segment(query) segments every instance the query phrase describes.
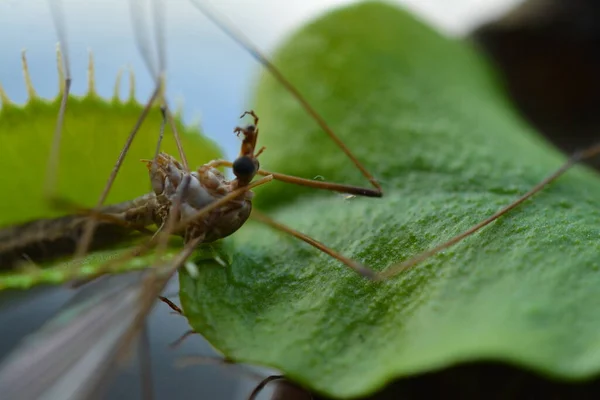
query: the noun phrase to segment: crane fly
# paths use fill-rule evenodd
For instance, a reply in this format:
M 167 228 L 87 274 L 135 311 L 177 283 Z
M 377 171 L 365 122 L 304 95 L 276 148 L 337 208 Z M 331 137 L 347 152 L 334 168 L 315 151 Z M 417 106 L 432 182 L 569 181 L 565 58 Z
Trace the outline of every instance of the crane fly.
M 129 147 L 153 103 L 162 94 L 164 65 L 155 70 L 147 62 L 156 79 L 156 88 L 128 138 L 95 210 L 80 208 L 77 214 L 51 219 L 33 221 L 3 230 L 1 235 L 0 258 L 4 269 L 16 266 L 23 260 L 36 262 L 75 250 L 76 257 L 85 254 L 90 245 L 101 246 L 119 240 L 131 230 L 154 235 L 152 239 L 132 251 L 127 257 L 145 251 L 152 245 L 165 246 L 164 238 L 173 233 L 183 236 L 187 245 L 177 258 L 166 265 L 158 261 L 152 271 L 134 283 L 116 285 L 67 311 L 71 318 L 66 325 L 64 315 L 57 318 L 63 323 L 51 323 L 27 341 L 4 362 L 0 371 L 0 387 L 4 392 L 29 397 L 66 395 L 72 398 L 85 398 L 104 382 L 118 356 L 129 346 L 133 338 L 142 328 L 144 319 L 167 281 L 199 243 L 217 240 L 232 234 L 248 219 L 251 210 L 252 188 L 275 179 L 346 193 L 379 196 L 380 191 L 339 184 L 331 184 L 259 170 L 258 157 L 264 149 L 257 147 L 259 118 L 253 111 L 245 112 L 253 118 L 252 124 L 234 131 L 242 140 L 239 157 L 233 162 L 215 160 L 190 173 L 182 147 L 179 154 L 181 162 L 159 150 L 166 121 L 174 128 L 173 118 L 164 97 L 162 101 L 163 121 L 154 157 L 145 161 L 153 192 L 120 204 L 102 206 Z M 55 198 L 53 193 L 63 122 L 71 85 L 71 76 L 64 29 L 58 28 L 62 54 L 62 64 L 65 77 L 63 95 L 57 120 L 52 149 L 48 164 L 45 194 L 50 201 L 72 207 L 69 202 Z M 61 6 L 58 1 L 51 7 L 56 27 L 63 27 Z M 217 167 L 232 167 L 235 179 L 227 180 Z M 357 270 L 366 276 L 372 275 L 371 271 L 359 266 Z M 159 226 L 156 232 L 148 231 L 147 225 Z M 87 353 L 86 362 L 77 360 L 82 353 Z M 109 273 L 112 263 L 107 263 L 103 272 Z M 358 266 L 356 262 L 348 261 L 351 267 Z M 119 301 L 116 292 L 124 292 Z M 99 285 L 109 285 L 105 278 Z M 77 277 L 77 270 L 73 268 L 73 277 Z M 252 181 L 257 174 L 263 178 Z
M 109 366 L 130 346 L 133 337 L 139 333 L 146 316 L 168 280 L 199 244 L 219 240 L 234 233 L 251 217 L 276 229 L 299 239 L 336 259 L 363 277 L 373 280 L 389 279 L 462 240 L 518 206 L 559 177 L 575 164 L 600 153 L 600 146 L 595 146 L 575 154 L 563 165 L 523 195 L 486 219 L 458 235 L 406 261 L 393 264 L 379 272 L 341 254 L 312 238 L 278 222 L 252 208 L 253 188 L 275 180 L 287 183 L 359 196 L 383 197 L 383 188 L 338 137 L 321 116 L 273 64 L 239 32 L 198 1 L 192 3 L 245 48 L 279 80 L 299 102 L 306 111 L 333 140 L 371 184 L 372 188 L 367 188 L 302 178 L 261 169 L 259 159 L 264 149 L 259 147 L 259 116 L 251 110 L 246 112 L 253 120 L 252 124 L 235 130 L 242 140 L 239 156 L 232 162 L 224 160 L 212 161 L 192 171 L 177 134 L 173 116 L 164 93 L 164 34 L 160 23 L 156 24 L 158 66 L 150 60 L 145 42 L 150 35 L 139 34 L 143 29 L 136 29 L 138 45 L 155 82 L 155 87 L 121 152 L 94 209 L 79 208 L 79 214 L 43 221 L 34 221 L 1 231 L 0 258 L 2 265 L 14 265 L 25 254 L 34 261 L 45 256 L 44 251 L 31 251 L 41 244 L 67 248 L 78 260 L 103 237 L 120 240 L 120 233 L 137 231 L 153 236 L 123 256 L 102 266 L 99 274 L 110 274 L 113 264 L 156 247 L 159 255 L 166 245 L 168 237 L 173 234 L 184 237 L 185 247 L 174 260 L 164 261 L 159 258 L 142 279 L 120 288 L 127 296 L 117 298 L 110 291 L 83 307 L 78 322 L 44 331 L 35 346 L 27 345 L 8 360 L 0 371 L 0 387 L 4 394 L 16 389 L 39 394 L 59 389 L 72 394 L 73 398 L 84 398 L 109 370 Z M 164 114 L 164 120 L 154 156 L 144 161 L 149 173 L 152 192 L 125 203 L 104 207 L 105 201 L 135 135 L 156 102 L 160 103 Z M 46 197 L 52 199 L 59 156 L 61 133 L 71 82 L 67 43 L 60 2 L 55 2 L 51 6 L 62 50 L 62 62 L 65 72 L 64 89 L 47 170 Z M 103 344 L 94 351 L 103 356 L 86 366 L 87 375 L 76 368 L 80 365 L 73 358 L 65 359 L 63 354 L 87 354 L 90 343 Z M 160 151 L 160 145 L 165 125 L 169 125 L 179 147 L 178 158 Z M 60 351 L 50 352 L 49 338 L 57 339 L 67 334 L 78 340 L 61 343 Z M 79 385 L 64 389 L 63 380 L 70 373 L 78 373 Z M 154 21 L 159 21 L 164 5 L 159 1 L 154 1 Z M 91 327 L 111 328 L 112 341 L 101 342 L 100 337 L 105 331 Z M 235 178 L 229 181 L 218 167 L 231 167 Z M 62 368 L 49 368 L 57 360 L 65 361 Z M 33 379 L 38 379 L 39 385 L 29 386 Z M 71 277 L 78 276 L 75 265 Z M 148 226 L 157 226 L 155 231 L 148 230 Z M 35 358 L 36 363 L 24 362 Z M 133 11 L 138 6 L 131 2 Z

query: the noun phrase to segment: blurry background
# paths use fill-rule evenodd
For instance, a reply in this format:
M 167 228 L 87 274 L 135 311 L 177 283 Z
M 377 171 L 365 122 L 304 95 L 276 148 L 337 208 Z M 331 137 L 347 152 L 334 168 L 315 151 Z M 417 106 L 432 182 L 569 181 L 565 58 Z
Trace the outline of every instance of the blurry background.
M 207 20 L 186 0 L 172 0 L 167 2 L 166 28 L 167 36 L 168 93 L 172 103 L 182 102 L 186 121 L 201 121 L 202 129 L 221 146 L 229 158 L 236 156 L 237 142 L 230 130 L 239 123 L 238 117 L 249 104 L 251 90 L 261 67 L 242 49 Z M 92 50 L 96 63 L 96 79 L 98 91 L 102 96 L 112 96 L 117 70 L 131 66 L 136 73 L 138 99 L 145 102 L 152 89 L 151 81 L 135 46 L 128 0 L 63 0 L 73 79 L 73 93 L 82 94 L 86 91 L 88 51 Z M 57 94 L 56 49 L 57 40 L 47 0 L 0 0 L 0 82 L 14 102 L 25 102 L 26 94 L 22 77 L 20 53 L 26 48 L 34 87 L 42 97 L 53 97 Z M 300 2 L 282 2 L 274 0 L 221 0 L 214 3 L 217 9 L 267 53 L 305 22 L 332 7 L 350 3 L 344 0 L 307 0 Z M 444 32 L 453 35 L 463 35 L 476 26 L 501 14 L 520 1 L 515 0 L 405 0 L 396 2 L 402 4 Z M 128 88 L 124 78 L 121 93 L 126 95 Z
M 593 11 L 583 8 L 589 1 L 578 0 L 569 3 L 577 14 L 567 14 L 564 8 L 552 13 L 521 12 L 504 21 L 477 31 L 477 37 L 504 70 L 511 83 L 509 87 L 519 105 L 542 130 L 553 130 L 564 136 L 554 142 L 569 147 L 577 146 L 565 132 L 580 120 L 590 137 L 594 125 L 589 123 L 595 106 L 570 120 L 563 119 L 583 108 L 573 102 L 579 92 L 570 97 L 555 96 L 557 87 L 572 87 L 569 78 L 578 69 L 563 60 L 583 56 L 580 64 L 592 69 L 590 62 L 598 59 L 598 51 L 589 52 L 578 38 L 597 31 Z M 167 1 L 166 29 L 167 33 L 168 95 L 173 106 L 182 104 L 185 121 L 200 123 L 205 134 L 218 143 L 228 158 L 234 158 L 239 144 L 231 131 L 239 123 L 238 115 L 249 106 L 254 83 L 262 69 L 253 59 L 208 21 L 185 0 Z M 96 86 L 101 96 L 112 96 L 115 78 L 119 69 L 131 66 L 136 73 L 136 97 L 141 101 L 146 99 L 152 89 L 152 83 L 135 46 L 128 1 L 119 0 L 64 0 L 65 20 L 73 79 L 73 93 L 82 94 L 86 91 L 88 50 L 94 51 L 96 70 Z M 47 0 L 0 0 L 0 82 L 12 100 L 21 104 L 27 99 L 22 75 L 20 52 L 26 48 L 33 82 L 38 94 L 44 97 L 55 96 L 58 88 L 55 50 L 57 41 Z M 150 319 L 150 336 L 157 398 L 245 398 L 256 382 L 246 378 L 234 368 L 207 366 L 174 369 L 172 365 L 177 356 L 192 354 L 212 354 L 210 346 L 197 336 L 190 338 L 178 349 L 172 350 L 167 347 L 189 328 L 184 318 L 170 314 L 166 306 L 158 305 Z M 301 2 L 221 0 L 214 5 L 264 51 L 269 53 L 296 28 L 331 7 L 350 2 L 339 0 L 306 0 Z M 60 288 L 41 288 L 34 291 L 0 293 L 0 359 L 16 345 L 22 337 L 36 328 L 67 302 L 74 293 Z M 519 4 L 521 0 L 397 0 L 447 35 L 466 36 L 475 28 L 499 17 Z M 139 381 L 136 368 L 130 368 L 118 376 L 110 392 L 110 398 L 134 398 L 139 395 Z M 177 288 L 174 282 L 166 292 L 174 300 L 177 296 Z M 589 80 L 581 79 L 582 85 L 598 96 Z M 571 50 L 571 58 L 562 57 L 558 51 Z M 533 0 L 534 4 L 567 2 Z M 123 97 L 128 90 L 125 78 L 121 91 Z M 548 68 L 560 64 L 562 68 Z

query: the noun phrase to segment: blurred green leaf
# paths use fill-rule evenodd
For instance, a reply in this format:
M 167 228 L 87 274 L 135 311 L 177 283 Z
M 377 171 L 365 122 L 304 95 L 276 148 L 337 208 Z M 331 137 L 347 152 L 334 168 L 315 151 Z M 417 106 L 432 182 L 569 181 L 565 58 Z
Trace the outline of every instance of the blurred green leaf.
M 69 96 L 60 153 L 57 194 L 82 206 L 93 207 L 96 203 L 125 141 L 143 108 L 131 95 L 125 102 L 116 97 L 109 99 L 100 98 L 92 89 L 84 96 Z M 53 209 L 43 197 L 43 188 L 50 149 L 60 103 L 61 95 L 51 100 L 43 99 L 34 94 L 24 105 L 13 104 L 3 94 L 0 112 L 0 168 L 3 172 L 0 176 L 0 185 L 3 189 L 0 198 L 0 227 L 16 224 L 36 219 L 62 215 L 65 211 Z M 131 147 L 105 204 L 110 204 L 132 199 L 151 191 L 150 183 L 146 166 L 139 160 L 153 158 L 162 117 L 157 107 L 153 107 Z M 38 283 L 63 283 L 68 268 L 69 259 L 50 263 L 39 271 L 21 272 L 0 275 L 0 289 L 14 287 L 25 288 Z M 201 135 L 198 127 L 183 125 L 180 113 L 176 113 L 176 122 L 191 168 L 221 156 L 217 146 Z M 89 254 L 79 272 L 81 278 L 94 273 L 95 268 L 131 247 L 135 241 L 121 244 L 120 249 L 106 250 Z M 118 271 L 147 267 L 151 262 L 151 255 L 118 264 Z M 174 155 L 178 154 L 173 136 L 167 127 L 162 150 Z M 181 241 L 176 241 L 168 253 L 173 254 L 181 249 Z

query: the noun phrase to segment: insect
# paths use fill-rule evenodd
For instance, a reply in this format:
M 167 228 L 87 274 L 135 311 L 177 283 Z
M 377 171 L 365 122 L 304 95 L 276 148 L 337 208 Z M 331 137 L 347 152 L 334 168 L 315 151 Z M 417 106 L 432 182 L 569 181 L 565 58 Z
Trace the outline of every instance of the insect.
M 98 219 L 118 220 L 130 228 L 141 228 L 150 222 L 159 226 L 159 234 L 144 245 L 144 250 L 152 244 L 165 245 L 165 237 L 174 232 L 185 237 L 188 244 L 176 262 L 172 262 L 161 268 L 159 264 L 150 275 L 139 296 L 145 299 L 128 320 L 129 325 L 139 327 L 139 323 L 160 291 L 160 287 L 176 269 L 198 243 L 229 235 L 243 223 L 249 214 L 249 190 L 253 187 L 251 182 L 255 175 L 262 175 L 269 179 L 255 181 L 254 185 L 265 183 L 273 179 L 352 194 L 378 196 L 382 194 L 379 184 L 339 141 L 338 143 L 373 184 L 374 189 L 359 188 L 341 184 L 314 181 L 260 170 L 257 159 L 262 150 L 256 148 L 258 116 L 254 115 L 256 121 L 253 125 L 237 130 L 243 138 L 240 156 L 233 163 L 218 161 L 204 166 L 202 171 L 190 172 L 184 153 L 179 154 L 180 162 L 169 156 L 157 152 L 156 156 L 147 162 L 154 191 L 154 197 L 150 196 L 142 206 L 143 210 L 127 207 L 125 213 L 132 212 L 129 216 L 118 215 L 100 207 L 105 199 L 111 184 L 126 153 L 127 144 L 122 153 L 96 209 L 88 213 L 94 217 L 86 219 L 83 225 L 77 251 L 79 255 L 84 254 L 98 225 L 102 226 Z M 598 149 L 594 148 L 575 155 L 562 167 L 543 181 L 522 197 L 489 218 L 450 240 L 406 262 L 392 266 L 382 274 L 377 273 L 356 261 L 349 259 L 309 237 L 282 225 L 259 213 L 255 213 L 255 218 L 275 228 L 288 233 L 329 254 L 367 278 L 378 279 L 391 277 L 470 235 L 517 206 L 562 174 L 574 163 L 598 153 Z M 324 121 L 269 62 L 257 52 L 252 52 L 276 74 L 324 128 L 325 132 L 332 132 L 326 125 Z M 228 181 L 213 168 L 219 166 L 232 167 L 236 180 Z M 149 104 L 161 97 L 161 73 L 155 74 L 157 85 Z M 210 217 L 215 216 L 213 220 L 190 225 L 193 219 Z M 166 120 L 172 125 L 172 117 L 164 99 Z M 60 113 L 57 124 L 59 133 L 64 113 Z M 65 88 L 70 86 L 70 78 L 66 78 Z M 212 194 L 208 189 L 213 186 L 216 193 Z M 54 151 L 51 160 L 58 159 Z M 136 126 L 141 124 L 145 113 Z M 134 128 L 129 143 L 133 140 Z M 226 222 L 223 226 L 219 224 L 222 220 Z M 111 272 L 108 265 L 105 272 Z
M 113 240 L 120 241 L 133 229 L 150 234 L 146 226 L 154 223 L 168 233 L 163 236 L 162 231 L 142 247 L 159 242 L 172 231 L 185 237 L 187 244 L 177 259 L 165 265 L 157 264 L 153 270 L 133 283 L 115 285 L 109 280 L 98 281 L 113 287 L 110 291 L 101 292 L 68 312 L 73 319 L 66 324 L 64 317 L 58 317 L 62 324 L 51 325 L 26 342 L 13 356 L 4 362 L 0 374 L 0 385 L 4 392 L 34 397 L 49 393 L 63 394 L 69 393 L 76 398 L 85 398 L 103 383 L 118 355 L 131 345 L 132 338 L 142 329 L 144 319 L 158 294 L 179 265 L 185 260 L 198 243 L 216 240 L 231 234 L 243 224 L 250 214 L 251 188 L 269 181 L 273 178 L 338 191 L 379 196 L 375 190 L 312 181 L 259 170 L 258 157 L 263 149 L 256 149 L 258 134 L 258 115 L 249 112 L 255 123 L 235 131 L 242 139 L 240 155 L 233 164 L 219 159 L 189 174 L 185 154 L 180 154 L 181 163 L 171 156 L 159 152 L 160 138 L 156 156 L 146 161 L 153 192 L 122 204 L 100 207 L 94 210 L 80 209 L 78 214 L 49 220 L 36 221 L 3 230 L 0 251 L 3 267 L 8 268 L 18 264 L 26 254 L 25 261 L 41 261 L 47 256 L 57 256 L 63 252 L 70 253 L 79 242 L 80 249 L 75 252 L 85 253 L 94 238 L 94 245 L 103 245 Z M 64 62 L 66 72 L 65 89 L 57 124 L 53 149 L 48 166 L 49 176 L 47 182 L 52 182 L 57 160 L 61 131 L 71 81 L 68 63 L 68 49 L 63 45 Z M 82 373 L 76 354 L 99 354 L 87 368 L 88 375 Z M 231 166 L 236 179 L 229 181 L 217 170 L 217 166 Z M 51 343 L 75 337 L 59 346 L 46 347 Z M 163 107 L 164 121 L 170 119 L 168 107 Z M 52 198 L 52 184 L 47 184 L 48 198 Z M 86 349 L 85 344 L 98 342 L 99 346 Z M 33 385 L 28 378 L 37 378 L 41 385 Z M 264 175 L 262 179 L 251 182 L 256 174 Z M 108 342 L 100 339 L 107 335 L 112 338 Z M 111 263 L 107 263 L 105 272 L 110 272 Z M 119 301 L 114 293 L 123 293 Z M 159 84 L 152 97 L 159 94 Z M 59 5 L 52 9 L 60 13 Z M 140 121 L 132 132 L 140 126 Z

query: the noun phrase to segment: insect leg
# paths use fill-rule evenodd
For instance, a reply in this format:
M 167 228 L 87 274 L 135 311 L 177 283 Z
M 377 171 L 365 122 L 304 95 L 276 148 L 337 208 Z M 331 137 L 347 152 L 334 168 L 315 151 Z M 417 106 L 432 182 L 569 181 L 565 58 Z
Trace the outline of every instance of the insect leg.
M 128 348 L 129 344 L 139 330 L 139 326 L 143 323 L 148 313 L 154 304 L 158 295 L 162 292 L 167 283 L 177 270 L 193 252 L 202 239 L 199 237 L 190 240 L 170 265 L 152 269 L 145 279 L 145 284 L 150 288 L 141 292 L 139 300 L 139 307 L 136 312 L 135 319 L 126 338 L 123 341 L 123 350 Z
M 270 375 L 261 381 L 255 388 L 248 397 L 247 400 L 256 400 L 258 396 L 269 384 L 274 383 L 276 384 L 274 391 L 269 399 L 272 400 L 312 400 L 313 398 L 312 394 L 307 390 L 289 380 L 283 375 Z
M 377 280 L 379 276 L 378 273 L 360 263 L 354 260 L 344 256 L 314 239 L 285 225 L 277 222 L 261 212 L 253 209 L 251 216 L 254 219 L 272 227 L 273 228 L 291 235 L 314 247 L 328 255 L 340 261 L 361 276 L 373 280 Z
M 189 187 L 191 176 L 190 174 L 186 174 L 177 190 L 177 194 L 173 203 L 170 208 L 167 220 L 159 230 L 158 244 L 157 249 L 156 258 L 158 261 L 166 249 L 169 237 L 173 230 L 176 221 L 179 216 L 182 200 Z M 161 109 L 163 118 L 161 126 L 161 131 L 166 121 L 167 115 L 166 117 L 167 109 L 165 104 Z M 158 155 L 158 146 L 157 148 L 157 152 L 153 161 L 152 168 L 156 168 L 156 162 Z
M 155 88 L 148 100 L 129 135 L 110 174 L 106 184 L 97 202 L 96 207 L 101 207 L 106 199 L 123 162 L 132 143 L 136 135 L 146 118 L 150 110 L 156 99 L 160 97 L 163 89 L 163 81 L 164 71 L 153 68 L 144 46 L 145 42 L 138 37 L 138 46 L 141 52 L 148 64 L 155 82 Z M 75 258 L 81 258 L 87 251 L 96 225 L 94 219 L 90 219 L 84 230 L 82 237 L 75 254 Z M 141 14 L 134 12 L 134 2 L 132 2 L 132 13 L 134 17 Z M 133 18 L 133 22 L 136 27 L 139 26 L 137 18 Z M 159 67 L 164 68 L 164 62 L 159 59 Z M 158 5 L 155 5 L 155 12 L 158 13 Z M 158 46 L 160 47 L 162 43 L 158 39 Z M 159 57 L 164 53 L 159 50 Z M 139 28 L 134 31 L 139 34 Z
M 148 39 L 149 35 L 146 29 L 145 20 L 138 17 L 144 13 L 139 1 L 131 0 L 130 5 L 137 45 L 146 62 L 146 66 L 152 74 L 156 74 L 160 87 L 160 97 L 162 120 L 159 138 L 153 160 L 152 169 L 156 170 L 158 156 L 166 122 L 168 121 L 172 130 L 184 171 L 189 173 L 189 168 L 174 119 L 169 109 L 165 93 L 165 80 L 166 64 L 164 26 L 163 19 L 165 12 L 164 2 L 160 0 L 155 0 L 152 6 L 155 40 L 158 62 L 158 71 L 154 66 L 151 59 L 150 45 Z M 188 174 L 178 189 L 178 195 L 170 208 L 167 220 L 159 229 L 157 238 L 158 242 L 156 257 L 157 262 L 166 249 L 169 237 L 173 230 L 180 209 L 183 192 L 187 190 L 190 180 L 190 175 Z
M 82 207 L 75 203 L 63 198 L 58 198 L 54 197 L 51 201 L 52 206 L 58 209 L 63 209 L 68 211 L 72 214 L 83 215 L 96 219 L 96 221 L 103 221 L 108 222 L 128 228 L 134 229 L 146 235 L 153 235 L 152 231 L 145 227 L 150 223 L 139 223 L 148 221 L 141 220 L 147 220 L 148 209 L 148 205 L 143 205 L 135 207 L 130 207 L 124 210 L 123 213 L 110 213 L 107 211 L 100 211 L 96 209 Z M 128 204 L 131 202 L 125 202 Z
M 197 365 L 217 365 L 237 369 L 244 375 L 259 382 L 254 388 L 247 398 L 249 400 L 253 400 L 257 399 L 259 394 L 271 383 L 279 381 L 286 384 L 286 388 L 280 391 L 276 391 L 271 399 L 273 400 L 292 399 L 305 399 L 309 400 L 313 398 L 309 392 L 287 380 L 285 376 L 281 375 L 270 375 L 265 378 L 260 374 L 241 365 L 237 364 L 226 358 L 212 356 L 198 355 L 181 357 L 178 361 L 176 365 L 181 368 Z M 304 396 L 298 397 L 299 391 L 303 391 Z
M 180 315 L 183 315 L 183 312 L 179 306 L 178 306 L 169 299 L 168 298 L 163 296 L 159 296 L 159 299 L 166 304 L 176 313 Z
M 248 400 L 255 400 L 260 393 L 269 383 L 280 380 L 285 379 L 286 378 L 282 375 L 270 375 L 261 381 L 254 389 L 250 394 L 248 397 Z
M 555 181 L 577 163 L 596 156 L 600 153 L 600 143 L 576 153 L 555 171 L 535 185 L 531 190 L 498 211 L 486 219 L 474 225 L 465 231 L 445 242 L 413 257 L 406 261 L 388 266 L 383 272 L 377 273 L 363 265 L 338 253 L 308 236 L 277 222 L 255 209 L 252 213 L 252 218 L 283 232 L 290 234 L 340 261 L 361 275 L 370 279 L 378 280 L 390 278 L 415 266 L 430 257 L 454 245 L 488 225 L 503 215 L 509 212 L 539 192 L 549 184 Z M 231 166 L 229 162 L 222 160 L 213 161 L 213 166 Z M 273 179 L 277 179 L 277 173 L 272 173 Z
M 201 209 L 192 216 L 176 224 L 173 231 L 177 231 L 185 228 L 188 224 L 236 198 L 248 190 L 267 183 L 272 180 L 272 176 L 267 176 L 256 181 L 247 186 L 235 190 Z M 115 264 L 122 262 L 144 253 L 147 251 L 161 239 L 161 234 L 152 237 L 152 238 L 122 255 L 114 259 L 107 262 L 99 267 L 97 272 L 93 277 L 98 277 L 111 272 Z
M 248 185 L 235 190 L 215 201 L 210 204 L 202 209 L 192 216 L 186 219 L 179 222 L 174 231 L 180 230 L 190 223 L 196 220 L 207 213 L 234 199 L 239 196 L 243 193 L 254 188 L 262 185 L 272 181 L 273 177 L 269 175 L 251 183 Z
M 60 89 L 62 96 L 54 133 L 46 174 L 44 189 L 44 194 L 46 198 L 50 199 L 54 197 L 57 180 L 60 146 L 65 113 L 72 80 L 71 77 L 69 55 L 66 38 L 67 37 L 66 28 L 64 21 L 64 14 L 62 0 L 56 0 L 49 3 L 54 25 L 59 39 L 58 55 L 59 59 L 59 75 L 62 87 Z
M 538 183 L 526 193 L 508 205 L 504 207 L 486 219 L 478 223 L 447 241 L 439 245 L 419 254 L 404 262 L 388 266 L 380 275 L 384 278 L 389 278 L 394 276 L 415 266 L 430 257 L 450 247 L 483 228 L 503 215 L 509 212 L 539 192 L 549 184 L 553 182 L 575 165 L 590 158 L 597 156 L 600 152 L 600 144 L 597 144 L 574 154 L 562 165 L 556 170 Z
M 139 358 L 140 380 L 140 386 L 141 398 L 147 400 L 154 400 L 154 382 L 152 370 L 152 359 L 150 351 L 150 343 L 148 322 L 145 321 L 139 335 Z
M 153 0 L 152 17 L 154 28 L 155 47 L 157 54 L 158 65 L 157 69 L 151 55 L 151 46 L 148 39 L 151 35 L 148 31 L 148 27 L 145 19 L 138 17 L 146 13 L 140 0 L 130 0 L 130 8 L 137 46 L 151 75 L 156 76 L 160 83 L 159 102 L 173 133 L 178 150 L 180 160 L 183 166 L 185 171 L 189 171 L 187 160 L 176 126 L 173 116 L 169 109 L 167 100 L 165 96 L 165 74 L 166 72 L 165 33 L 163 20 L 166 13 L 164 0 Z
M 189 337 L 193 335 L 197 335 L 199 333 L 194 330 L 188 330 L 176 340 L 170 344 L 169 343 L 169 348 L 174 349 L 178 347 Z
M 274 76 L 299 102 L 321 127 L 338 145 L 376 189 L 381 196 L 381 187 L 369 172 L 357 160 L 350 151 L 332 131 L 321 116 L 315 111 L 299 92 L 282 74 L 246 37 L 223 18 L 198 0 L 191 0 L 193 5 L 218 26 L 229 36 L 243 47 L 247 49 L 249 53 L 269 70 Z M 433 248 L 403 263 L 390 266 L 384 274 L 387 278 L 410 268 L 429 257 L 459 242 L 466 237 L 476 232 L 501 216 L 510 211 L 538 192 L 565 172 L 578 161 L 588 158 L 600 153 L 597 145 L 575 155 L 553 174 L 541 182 L 524 195 L 485 220 L 475 225 L 461 234 L 440 245 Z M 315 182 L 308 180 L 302 181 L 298 178 L 271 173 L 274 179 L 323 189 L 337 190 L 344 192 L 346 188 L 331 184 L 320 182 Z M 225 162 L 219 165 L 228 166 Z M 354 194 L 365 195 L 363 194 L 350 192 Z
M 115 164 L 103 191 L 96 205 L 96 208 L 100 208 L 103 204 L 109 192 L 127 153 L 138 131 L 148 114 L 158 94 L 160 87 L 157 87 L 150 97 L 143 110 L 134 127 L 131 131 L 121 152 Z M 82 237 L 75 255 L 76 258 L 80 258 L 87 252 L 95 227 L 95 219 L 90 219 L 84 230 Z
M 382 197 L 382 191 L 350 185 L 312 180 L 260 169 L 256 173 L 262 176 L 272 176 L 274 180 L 313 188 L 317 189 L 333 191 L 343 193 L 361 196 L 372 197 Z M 209 166 L 216 168 L 223 166 L 230 168 L 233 168 L 233 163 L 226 160 L 215 160 L 209 163 Z
M 176 348 L 180 346 L 189 336 L 199 333 L 194 330 L 188 330 L 175 341 L 168 346 L 171 348 Z M 184 316 L 183 310 L 168 298 L 163 296 L 157 297 L 164 303 L 168 305 L 172 309 L 174 313 L 178 314 L 180 316 Z
M 335 133 L 325 120 L 310 104 L 299 91 L 263 53 L 241 32 L 222 16 L 212 9 L 204 2 L 200 0 L 190 0 L 193 6 L 219 27 L 226 34 L 245 49 L 277 79 L 301 105 L 305 110 L 346 155 L 376 190 L 380 197 L 383 192 L 382 188 L 375 178 L 362 164 L 351 151 Z

